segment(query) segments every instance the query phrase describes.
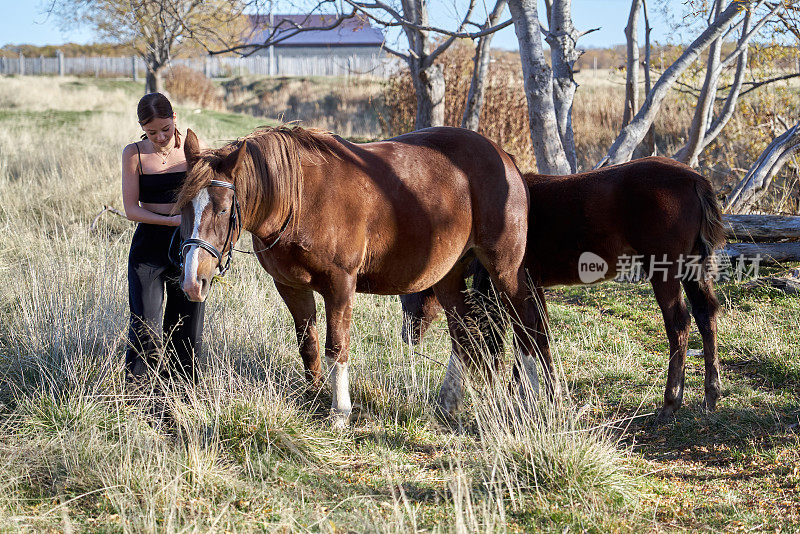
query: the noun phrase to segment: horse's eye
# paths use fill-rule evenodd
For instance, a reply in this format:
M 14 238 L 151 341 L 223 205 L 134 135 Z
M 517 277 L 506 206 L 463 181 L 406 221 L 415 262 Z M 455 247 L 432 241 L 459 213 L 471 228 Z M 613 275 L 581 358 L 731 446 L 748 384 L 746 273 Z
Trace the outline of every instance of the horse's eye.
M 222 215 L 228 212 L 227 208 L 223 209 L 219 212 L 219 215 Z

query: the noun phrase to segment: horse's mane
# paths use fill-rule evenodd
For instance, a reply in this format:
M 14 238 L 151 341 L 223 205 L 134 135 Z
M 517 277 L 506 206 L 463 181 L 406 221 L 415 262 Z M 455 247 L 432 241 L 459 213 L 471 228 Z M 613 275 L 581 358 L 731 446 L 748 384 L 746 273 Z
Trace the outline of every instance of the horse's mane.
M 175 209 L 180 209 L 188 203 L 217 176 L 220 163 L 243 143 L 247 143 L 247 155 L 234 180 L 246 224 L 251 227 L 258 226 L 270 216 L 280 223 L 292 215 L 295 223 L 300 214 L 303 183 L 302 164 L 318 164 L 324 162 L 327 154 L 336 157 L 326 140 L 332 136 L 326 131 L 285 124 L 275 127 L 262 127 L 241 139 L 233 141 L 218 149 L 205 151 L 187 176 L 178 195 Z

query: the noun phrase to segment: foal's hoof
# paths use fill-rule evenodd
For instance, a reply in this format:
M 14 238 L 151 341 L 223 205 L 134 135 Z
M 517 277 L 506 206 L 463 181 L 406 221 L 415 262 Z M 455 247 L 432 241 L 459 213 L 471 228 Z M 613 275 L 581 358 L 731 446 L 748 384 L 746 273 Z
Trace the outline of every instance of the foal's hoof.
M 666 406 L 661 408 L 658 412 L 654 421 L 654 425 L 658 426 L 669 423 L 675 420 L 675 410 L 672 408 Z
M 716 411 L 716 406 L 717 400 L 712 400 L 705 398 L 701 404 L 701 410 L 705 413 L 711 413 Z

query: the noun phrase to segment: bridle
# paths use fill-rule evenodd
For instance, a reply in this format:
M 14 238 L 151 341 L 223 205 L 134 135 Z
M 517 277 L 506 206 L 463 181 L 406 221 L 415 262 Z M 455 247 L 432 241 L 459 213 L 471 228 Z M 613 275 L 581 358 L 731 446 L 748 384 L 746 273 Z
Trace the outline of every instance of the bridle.
M 218 260 L 219 276 L 223 276 L 229 268 L 232 260 L 232 245 L 231 241 L 233 233 L 234 227 L 240 227 L 241 215 L 235 185 L 229 182 L 218 180 L 211 180 L 208 187 L 223 187 L 233 191 L 233 203 L 232 203 L 227 233 L 224 244 L 222 248 L 222 252 L 218 250 L 209 242 L 199 238 L 189 238 L 182 241 L 180 246 L 181 268 L 183 268 L 183 260 L 185 259 L 187 247 L 198 246 L 204 249 L 214 256 Z M 222 264 L 222 257 L 225 250 L 231 243 L 231 249 L 227 255 L 224 267 Z
M 266 247 L 255 251 L 250 251 L 235 249 L 232 241 L 234 228 L 238 229 L 241 234 L 241 212 L 235 185 L 225 181 L 212 179 L 207 187 L 223 187 L 233 191 L 233 199 L 226 238 L 221 251 L 205 240 L 198 238 L 189 238 L 180 242 L 180 258 L 179 267 L 183 270 L 187 247 L 198 246 L 204 249 L 217 259 L 219 271 L 218 276 L 224 276 L 230 267 L 234 251 L 250 254 L 255 254 L 272 248 L 280 239 L 288 226 L 291 216 L 287 217 L 274 241 Z M 229 247 L 225 263 L 222 266 L 222 256 Z M 174 243 L 175 236 L 181 230 L 177 227 L 171 239 Z M 169 249 L 172 250 L 172 242 Z

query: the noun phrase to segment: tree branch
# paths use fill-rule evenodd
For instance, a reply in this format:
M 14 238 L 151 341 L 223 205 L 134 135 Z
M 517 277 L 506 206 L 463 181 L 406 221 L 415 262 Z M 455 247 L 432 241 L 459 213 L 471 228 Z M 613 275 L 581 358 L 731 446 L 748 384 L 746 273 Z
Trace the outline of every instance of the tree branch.
M 725 210 L 731 213 L 740 213 L 750 207 L 765 193 L 773 178 L 786 162 L 800 147 L 800 122 L 772 141 L 748 171 L 746 175 L 742 180 L 733 190 L 727 198 L 725 204 Z

